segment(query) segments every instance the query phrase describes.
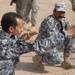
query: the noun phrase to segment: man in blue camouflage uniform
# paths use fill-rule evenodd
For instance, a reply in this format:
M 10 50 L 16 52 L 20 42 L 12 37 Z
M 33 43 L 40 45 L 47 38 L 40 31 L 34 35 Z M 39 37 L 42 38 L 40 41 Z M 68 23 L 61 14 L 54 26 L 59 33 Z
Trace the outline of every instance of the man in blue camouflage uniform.
M 51 48 L 46 48 L 48 49 L 42 48 L 45 47 L 46 44 L 49 46 L 46 42 L 44 45 L 45 46 L 41 45 L 43 44 L 37 43 L 37 47 L 40 46 L 38 47 L 40 48 L 36 48 L 39 52 L 40 53 L 36 53 L 38 54 L 33 57 L 33 59 L 32 57 L 33 61 L 40 70 L 40 68 L 43 69 L 44 68 L 42 64 L 42 62 L 48 63 L 48 64 L 52 65 L 62 63 L 61 66 L 65 68 L 69 68 L 73 67 L 69 64 L 68 59 L 68 58 L 71 53 L 73 47 L 74 37 L 70 36 L 67 36 L 67 34 L 65 30 L 66 29 L 67 31 L 67 28 L 66 28 L 68 24 L 68 23 L 65 19 L 66 5 L 67 4 L 63 3 L 59 2 L 60 3 L 55 3 L 55 7 L 52 15 L 50 15 L 46 18 L 45 18 L 41 24 L 41 27 L 40 27 L 38 36 L 36 40 L 41 40 L 42 38 L 42 40 L 48 37 L 51 37 L 51 39 L 50 43 L 52 43 L 53 45 L 52 44 Z M 56 38 L 60 37 L 59 36 L 55 37 L 55 35 L 59 34 L 57 33 L 60 33 L 64 35 L 65 37 L 64 41 L 65 41 L 62 45 L 62 42 L 57 45 L 59 46 L 54 46 L 54 42 L 55 43 L 57 43 Z M 60 52 L 63 48 L 64 50 L 64 60 L 63 57 L 59 54 L 59 50 Z M 40 54 L 41 49 L 44 53 L 45 54 Z M 62 37 L 61 38 L 62 40 Z M 67 66 L 64 66 L 65 65 Z
M 14 71 L 15 65 L 16 65 L 18 61 L 16 60 L 18 60 L 20 55 L 24 53 L 26 53 L 32 51 L 33 47 L 32 44 L 29 44 L 24 41 L 25 39 L 28 39 L 32 36 L 36 34 L 36 32 L 33 32 L 25 33 L 19 38 L 20 35 L 23 31 L 23 26 L 22 17 L 20 15 L 13 12 L 9 12 L 9 13 L 4 14 L 1 21 L 2 30 L 0 32 L 0 75 L 14 75 Z M 24 40 L 20 39 L 23 38 Z

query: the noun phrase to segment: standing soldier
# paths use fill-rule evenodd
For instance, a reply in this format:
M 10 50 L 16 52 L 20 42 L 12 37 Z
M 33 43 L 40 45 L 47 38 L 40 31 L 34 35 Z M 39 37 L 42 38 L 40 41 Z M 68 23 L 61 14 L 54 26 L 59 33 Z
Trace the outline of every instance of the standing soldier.
M 37 21 L 37 14 L 39 9 L 39 0 L 17 0 L 15 2 L 16 3 L 16 12 L 19 13 L 22 17 L 24 21 L 24 23 L 28 23 L 28 22 L 31 22 L 32 23 L 32 26 L 35 26 L 37 24 L 36 21 Z M 31 19 L 29 18 L 30 11 L 31 11 Z M 13 0 L 12 0 L 13 1 Z M 32 10 L 32 11 L 31 10 Z

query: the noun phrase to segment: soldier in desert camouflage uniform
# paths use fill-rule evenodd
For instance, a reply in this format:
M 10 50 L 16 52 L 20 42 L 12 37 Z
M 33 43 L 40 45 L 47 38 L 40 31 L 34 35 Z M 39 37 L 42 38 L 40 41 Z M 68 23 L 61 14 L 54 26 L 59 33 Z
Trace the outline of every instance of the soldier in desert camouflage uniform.
M 56 3 L 55 6 L 54 10 L 52 15 L 50 15 L 46 18 L 45 18 L 41 24 L 39 31 L 39 32 L 38 36 L 36 40 L 38 40 L 42 39 L 42 40 L 48 37 L 53 37 L 53 39 L 51 39 L 51 43 L 53 43 L 54 42 L 55 44 L 55 39 L 58 38 L 53 35 L 57 35 L 59 33 L 63 34 L 65 37 L 65 41 L 63 45 L 61 41 L 61 44 L 60 42 L 58 46 L 54 47 L 53 47 L 55 45 L 52 45 L 52 46 L 51 48 L 43 49 L 44 46 L 41 44 L 41 47 L 38 48 L 38 50 L 43 50 L 45 53 L 42 55 L 41 56 L 38 52 L 33 58 L 33 61 L 36 65 L 37 67 L 43 69 L 44 68 L 42 64 L 42 62 L 45 62 L 51 65 L 62 63 L 62 68 L 64 63 L 65 65 L 66 63 L 65 68 L 71 68 L 72 67 L 68 62 L 67 60 L 72 50 L 74 41 L 74 37 L 69 36 L 71 37 L 69 37 L 64 34 L 65 32 L 66 26 L 67 28 L 68 23 L 64 17 L 65 17 L 66 8 L 66 4 L 64 3 L 58 2 L 60 3 Z M 64 50 L 64 60 L 63 57 L 59 54 L 59 50 L 60 52 L 63 48 Z M 38 45 L 37 48 L 39 45 L 40 43 L 36 44 Z M 43 44 L 46 45 L 46 44 L 47 43 Z
M 31 22 L 32 23 L 32 27 L 33 26 L 37 25 L 36 21 L 37 23 L 37 15 L 39 8 L 39 0 L 16 0 L 16 12 L 22 15 L 22 17 L 25 23 L 27 22 Z M 31 18 L 30 20 L 29 16 L 31 10 Z

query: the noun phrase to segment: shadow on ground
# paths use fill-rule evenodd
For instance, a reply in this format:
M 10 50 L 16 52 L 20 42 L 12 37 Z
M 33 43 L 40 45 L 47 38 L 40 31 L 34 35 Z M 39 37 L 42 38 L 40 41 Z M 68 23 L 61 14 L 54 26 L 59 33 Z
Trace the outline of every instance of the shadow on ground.
M 35 67 L 33 63 L 29 63 L 28 61 L 28 63 L 20 62 L 17 66 L 16 70 L 22 70 L 31 72 L 38 73 L 48 73 L 48 71 L 43 71 L 36 68 Z

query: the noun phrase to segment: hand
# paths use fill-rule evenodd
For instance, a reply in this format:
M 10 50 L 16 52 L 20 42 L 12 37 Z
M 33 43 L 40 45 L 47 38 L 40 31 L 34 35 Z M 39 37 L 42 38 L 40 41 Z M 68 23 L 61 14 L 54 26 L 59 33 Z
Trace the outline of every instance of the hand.
M 30 37 L 29 33 L 23 33 L 22 35 L 21 33 L 20 39 L 22 39 L 26 40 L 30 39 Z
M 37 34 L 39 34 L 35 31 L 31 32 L 24 33 L 23 31 L 20 38 L 26 40 L 28 40 L 33 36 Z
M 68 25 L 67 24 L 66 31 L 68 36 L 75 36 L 75 25 L 72 26 Z
M 33 36 L 39 33 L 35 31 L 31 31 L 33 32 L 29 32 L 30 37 L 31 36 Z

